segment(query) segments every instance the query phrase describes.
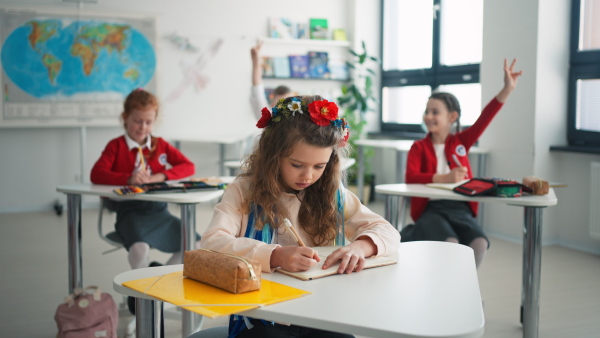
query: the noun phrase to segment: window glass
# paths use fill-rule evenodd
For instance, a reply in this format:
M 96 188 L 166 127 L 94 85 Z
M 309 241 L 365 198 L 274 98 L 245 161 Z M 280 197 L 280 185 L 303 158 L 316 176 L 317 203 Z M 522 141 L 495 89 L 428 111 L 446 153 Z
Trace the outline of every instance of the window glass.
M 387 0 L 384 2 L 383 55 L 383 70 L 403 70 L 425 68 L 431 68 L 432 43 L 433 39 L 432 12 L 433 4 L 432 0 Z
M 385 123 L 421 124 L 426 105 L 428 98 L 431 94 L 431 90 L 430 86 L 409 86 L 405 87 L 387 87 L 383 88 L 382 97 L 382 121 Z
M 481 85 L 478 83 L 473 83 L 471 84 L 463 84 L 443 85 L 439 86 L 437 91 L 442 92 L 448 92 L 454 95 L 459 102 L 461 109 L 460 126 L 470 126 L 476 121 L 480 114 L 482 109 L 481 102 Z
M 600 49 L 600 0 L 582 0 L 581 10 L 580 37 L 579 42 L 580 40 L 579 50 L 587 50 Z
M 460 65 L 465 64 L 480 63 L 482 58 L 483 6 L 483 1 L 479 0 L 443 0 L 441 3 L 441 27 L 440 32 L 441 36 L 440 63 L 443 65 Z
M 588 79 L 586 80 L 578 80 L 577 83 L 576 106 L 576 116 L 575 121 L 577 130 L 600 132 L 600 79 Z

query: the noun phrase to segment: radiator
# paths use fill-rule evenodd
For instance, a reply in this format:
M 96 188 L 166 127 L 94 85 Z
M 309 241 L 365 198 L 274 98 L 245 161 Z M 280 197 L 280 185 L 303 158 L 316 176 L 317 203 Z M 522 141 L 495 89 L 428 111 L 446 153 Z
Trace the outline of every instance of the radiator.
M 595 238 L 600 239 L 600 162 L 591 162 L 590 179 L 591 184 L 590 201 L 590 235 Z

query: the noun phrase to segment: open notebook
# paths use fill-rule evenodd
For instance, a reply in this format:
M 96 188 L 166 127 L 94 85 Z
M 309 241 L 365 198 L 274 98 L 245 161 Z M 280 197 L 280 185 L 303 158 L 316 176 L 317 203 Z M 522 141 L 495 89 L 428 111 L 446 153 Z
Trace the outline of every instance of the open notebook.
M 428 187 L 437 188 L 439 189 L 452 190 L 457 186 L 461 185 L 469 181 L 469 179 L 467 179 L 454 183 L 429 183 L 425 185 Z
M 340 247 L 341 246 L 327 246 L 323 247 L 313 247 L 318 253 L 321 260 L 317 265 L 306 271 L 300 272 L 289 272 L 277 267 L 276 271 L 302 280 L 311 280 L 331 275 L 338 274 L 337 270 L 339 266 L 339 262 L 327 269 L 323 270 L 322 266 L 327 256 Z M 366 261 L 365 269 L 388 265 L 394 264 L 397 262 L 396 258 L 388 256 L 382 256 L 376 257 L 367 258 Z

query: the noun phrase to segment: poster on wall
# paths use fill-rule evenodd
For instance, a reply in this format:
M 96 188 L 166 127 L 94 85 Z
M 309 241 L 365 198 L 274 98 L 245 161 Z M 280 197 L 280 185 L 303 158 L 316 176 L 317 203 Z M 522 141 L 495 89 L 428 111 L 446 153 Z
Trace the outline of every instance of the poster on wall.
M 123 101 L 127 94 L 137 88 L 143 88 L 156 93 L 156 65 L 155 38 L 156 30 L 154 18 L 113 18 L 43 13 L 0 9 L 0 49 L 2 99 L 0 119 L 0 126 L 54 127 L 59 126 L 118 126 Z

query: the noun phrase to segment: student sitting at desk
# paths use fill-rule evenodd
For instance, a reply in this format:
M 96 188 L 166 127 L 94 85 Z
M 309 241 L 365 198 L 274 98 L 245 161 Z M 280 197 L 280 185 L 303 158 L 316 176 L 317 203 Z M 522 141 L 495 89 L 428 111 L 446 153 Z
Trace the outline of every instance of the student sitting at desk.
M 505 58 L 504 63 L 504 87 L 484 109 L 475 123 L 461 132 L 459 120 L 461 111 L 458 101 L 454 95 L 447 93 L 433 93 L 429 99 L 423 118 L 429 132 L 424 139 L 414 142 L 407 157 L 406 183 L 454 183 L 473 177 L 468 157 L 468 150 L 475 143 L 516 87 L 517 80 L 523 71 L 514 72 L 516 58 L 509 67 Z M 416 224 L 404 228 L 402 234 L 404 240 L 430 240 L 454 242 L 469 246 L 474 249 L 476 266 L 479 267 L 489 246 L 489 241 L 475 218 L 477 214 L 477 203 L 445 200 L 432 200 L 414 197 L 411 200 L 411 216 Z M 451 133 L 454 126 L 456 133 Z
M 161 138 L 151 136 L 151 130 L 158 114 L 158 100 L 154 95 L 142 89 L 136 89 L 129 94 L 124 103 L 124 110 L 121 116 L 124 123 L 126 134 L 110 141 L 91 170 L 91 182 L 95 184 L 122 185 L 133 185 L 179 179 L 193 175 L 195 170 L 194 164 L 177 149 Z M 116 209 L 117 216 L 115 228 L 128 252 L 128 259 L 132 269 L 148 267 L 150 247 L 173 254 L 166 264 L 178 264 L 182 262 L 181 241 L 181 220 L 170 214 L 165 202 L 139 201 L 118 201 Z M 152 265 L 161 265 L 153 261 Z M 167 163 L 172 167 L 167 169 Z
M 341 183 L 340 159 L 347 151 L 348 128 L 344 120 L 337 118 L 338 106 L 317 96 L 288 97 L 278 102 L 271 112 L 265 107 L 262 111 L 262 117 L 256 125 L 260 128 L 265 128 L 254 151 L 248 158 L 245 170 L 226 190 L 220 203 L 216 205 L 212 220 L 202 238 L 202 247 L 254 259 L 260 262 L 263 272 L 272 273 L 277 266 L 292 272 L 305 271 L 314 266 L 322 259 L 310 246 L 344 245 L 344 238 L 348 238 L 352 243 L 335 251 L 324 261 L 323 269 L 341 260 L 338 272 L 349 274 L 363 270 L 366 257 L 386 255 L 396 252 L 399 246 L 399 234 L 384 218 L 374 213 L 364 206 L 355 195 L 344 188 Z M 235 315 L 230 321 L 230 332 L 239 337 L 298 337 L 302 332 L 302 337 L 348 337 L 348 335 L 301 327 L 268 323 L 252 319 L 245 320 Z M 284 220 L 290 220 L 297 231 L 300 240 L 296 242 L 292 231 L 284 227 Z

